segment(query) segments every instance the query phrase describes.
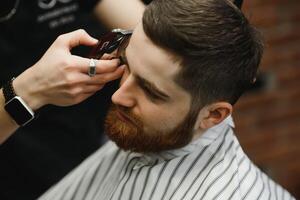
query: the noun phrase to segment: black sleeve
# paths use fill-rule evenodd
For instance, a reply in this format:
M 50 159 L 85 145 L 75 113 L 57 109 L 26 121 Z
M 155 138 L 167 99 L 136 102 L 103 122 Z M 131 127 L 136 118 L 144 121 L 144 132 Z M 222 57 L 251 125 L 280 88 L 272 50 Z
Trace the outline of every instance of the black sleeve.
M 102 0 L 79 0 L 79 3 L 82 9 L 89 11 L 93 10 L 93 9 L 97 3 L 98 3 Z M 140 0 L 147 5 L 147 4 L 151 3 L 152 0 Z
M 234 3 L 237 7 L 241 9 L 242 7 L 243 0 L 235 0 Z
M 102 0 L 79 0 L 79 4 L 81 8 L 82 9 L 88 11 L 92 11 L 97 4 L 98 3 Z

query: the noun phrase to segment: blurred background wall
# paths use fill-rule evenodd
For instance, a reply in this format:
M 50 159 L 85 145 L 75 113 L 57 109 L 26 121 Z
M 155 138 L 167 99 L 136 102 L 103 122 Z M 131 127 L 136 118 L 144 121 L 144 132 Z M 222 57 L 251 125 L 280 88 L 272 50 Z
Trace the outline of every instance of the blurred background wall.
M 244 0 L 243 7 L 243 11 L 250 21 L 263 33 L 265 40 L 265 50 L 262 62 L 260 68 L 260 73 L 255 88 L 242 97 L 235 107 L 234 118 L 236 125 L 236 133 L 245 151 L 254 162 L 264 171 L 276 181 L 282 185 L 292 193 L 298 199 L 300 199 L 300 0 Z

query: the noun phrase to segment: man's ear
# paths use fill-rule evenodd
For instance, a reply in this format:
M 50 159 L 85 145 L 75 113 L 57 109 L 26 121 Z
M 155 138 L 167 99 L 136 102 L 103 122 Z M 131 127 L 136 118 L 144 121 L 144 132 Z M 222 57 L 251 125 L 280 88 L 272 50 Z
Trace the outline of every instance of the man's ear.
M 196 129 L 207 129 L 220 123 L 232 113 L 232 106 L 230 103 L 226 102 L 215 102 L 217 103 L 213 103 L 206 106 L 201 109 L 198 115 L 196 123 Z

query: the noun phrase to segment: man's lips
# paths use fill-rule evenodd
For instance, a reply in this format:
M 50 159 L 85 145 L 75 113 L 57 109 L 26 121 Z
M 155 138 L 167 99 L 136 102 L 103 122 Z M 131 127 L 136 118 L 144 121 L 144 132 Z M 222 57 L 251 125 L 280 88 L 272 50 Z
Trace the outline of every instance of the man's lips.
M 118 118 L 124 122 L 129 123 L 131 123 L 135 125 L 137 124 L 129 117 L 120 110 L 117 110 L 117 113 L 116 111 Z

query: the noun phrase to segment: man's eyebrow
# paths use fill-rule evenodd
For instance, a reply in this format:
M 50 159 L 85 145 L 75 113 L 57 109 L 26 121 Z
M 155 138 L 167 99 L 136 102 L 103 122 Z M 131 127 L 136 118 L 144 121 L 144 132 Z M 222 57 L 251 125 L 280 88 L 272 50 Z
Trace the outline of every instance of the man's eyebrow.
M 166 100 L 170 98 L 170 97 L 155 86 L 156 85 L 147 80 L 137 75 L 135 75 L 135 76 L 137 80 L 138 84 L 144 88 L 145 88 L 156 95 L 160 96 L 161 98 Z
M 159 96 L 164 99 L 169 99 L 170 97 L 155 86 L 155 84 L 154 84 L 149 81 L 138 75 L 135 75 L 136 78 L 139 85 L 149 90 L 153 93 Z M 124 51 L 123 54 L 121 54 L 122 59 L 125 65 L 126 64 L 127 66 L 129 71 L 131 71 L 130 68 L 127 58 L 126 53 L 126 51 Z

